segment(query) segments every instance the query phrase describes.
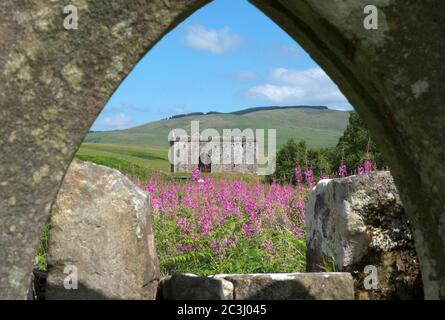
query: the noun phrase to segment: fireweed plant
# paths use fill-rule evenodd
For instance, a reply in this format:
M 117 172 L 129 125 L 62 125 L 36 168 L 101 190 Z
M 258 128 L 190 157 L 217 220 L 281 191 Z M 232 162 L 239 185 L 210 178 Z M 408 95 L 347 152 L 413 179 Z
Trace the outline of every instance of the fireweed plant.
M 178 182 L 163 178 L 158 174 L 149 175 L 145 188 L 149 195 L 153 213 L 155 239 L 163 275 L 179 272 L 184 272 L 205 275 L 220 273 L 305 272 L 305 210 L 309 193 L 315 185 L 312 168 L 308 167 L 303 171 L 301 167 L 295 167 L 295 185 L 272 183 L 266 183 L 259 179 L 240 179 L 233 177 L 215 178 L 210 175 L 202 176 L 198 169 L 193 171 L 191 180 Z M 371 161 L 365 160 L 356 171 L 360 174 L 366 174 L 374 170 Z M 342 161 L 340 165 L 339 175 L 344 177 L 347 173 Z M 325 175 L 319 179 L 330 178 Z
M 189 272 L 201 275 L 220 273 L 292 272 L 305 271 L 305 202 L 310 189 L 302 184 L 296 187 L 290 185 L 266 184 L 260 181 L 242 181 L 238 179 L 215 179 L 209 176 L 202 177 L 197 169 L 192 175 L 192 180 L 180 183 L 167 181 L 156 174 L 151 175 L 145 187 L 149 194 L 154 216 L 154 227 L 162 274 L 168 274 L 174 272 Z

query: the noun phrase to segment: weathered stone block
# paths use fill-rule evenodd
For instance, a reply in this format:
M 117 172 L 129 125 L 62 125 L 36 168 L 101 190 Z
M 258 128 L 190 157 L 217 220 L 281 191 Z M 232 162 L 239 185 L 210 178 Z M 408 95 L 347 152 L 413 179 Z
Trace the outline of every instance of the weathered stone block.
M 213 278 L 224 278 L 234 284 L 234 300 L 334 300 L 350 300 L 354 299 L 353 277 L 348 273 L 285 273 L 283 274 L 257 274 L 235 275 L 218 275 Z
M 419 267 L 409 223 L 407 219 L 395 185 L 389 172 L 375 172 L 368 175 L 353 176 L 341 179 L 325 180 L 321 181 L 311 193 L 307 209 L 307 271 L 319 271 L 335 267 L 336 270 L 351 272 L 355 279 L 355 286 L 357 297 L 361 299 L 404 299 L 421 298 L 423 294 Z M 368 274 L 363 273 L 366 265 L 374 265 L 377 269 L 377 275 L 379 283 L 376 290 L 364 290 L 364 279 Z
M 68 170 L 52 211 L 52 228 L 50 234 L 46 299 L 154 299 L 156 295 L 159 273 L 158 261 L 155 249 L 147 194 L 138 189 L 130 180 L 118 171 L 102 166 L 74 160 Z M 64 279 L 68 276 L 64 272 L 65 267 L 71 265 L 77 267 L 78 277 L 78 290 L 67 290 L 64 286 Z
M 201 277 L 191 274 L 175 274 L 170 277 L 165 278 L 161 280 L 159 288 L 159 298 L 165 300 L 233 300 L 233 284 L 230 282 L 223 279 L 219 279 L 207 277 Z
M 176 274 L 161 281 L 160 290 L 160 299 L 171 300 L 279 300 L 339 299 L 354 299 L 353 277 L 348 273 L 292 273 L 290 274 L 262 274 L 226 275 L 222 274 L 208 277 L 200 277 L 188 274 Z

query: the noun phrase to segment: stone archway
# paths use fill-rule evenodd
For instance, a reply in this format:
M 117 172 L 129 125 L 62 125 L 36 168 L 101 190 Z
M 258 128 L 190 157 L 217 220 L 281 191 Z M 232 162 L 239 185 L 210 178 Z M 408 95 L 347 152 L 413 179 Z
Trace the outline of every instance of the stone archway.
M 64 0 L 55 2 L 15 0 L 5 0 L 0 3 L 0 269 L 0 299 L 25 298 L 33 257 L 39 236 L 66 171 L 83 138 L 110 96 L 136 63 L 159 39 L 209 0 L 157 0 L 147 1 L 125 0 Z M 390 166 L 409 216 L 413 224 L 417 251 L 420 259 L 426 298 L 445 298 L 445 167 L 440 165 L 445 156 L 445 105 L 445 92 L 441 89 L 445 80 L 445 15 L 445 3 L 440 0 L 416 1 L 384 0 L 310 0 L 250 0 L 302 45 L 331 77 L 367 123 Z M 379 30 L 363 29 L 364 6 L 375 3 L 379 9 Z M 63 7 L 71 3 L 79 8 L 79 30 L 65 30 Z

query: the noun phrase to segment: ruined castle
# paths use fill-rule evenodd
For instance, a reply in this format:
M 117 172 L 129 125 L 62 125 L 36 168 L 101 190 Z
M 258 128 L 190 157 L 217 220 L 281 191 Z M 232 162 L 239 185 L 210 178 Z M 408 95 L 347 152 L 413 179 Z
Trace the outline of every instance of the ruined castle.
M 223 137 L 219 136 L 200 137 L 193 140 L 190 136 L 177 136 L 170 140 L 170 149 L 169 153 L 170 165 L 170 172 L 191 172 L 198 168 L 201 172 L 214 173 L 220 173 L 227 172 L 236 173 L 257 174 L 256 139 L 252 137 L 242 136 Z

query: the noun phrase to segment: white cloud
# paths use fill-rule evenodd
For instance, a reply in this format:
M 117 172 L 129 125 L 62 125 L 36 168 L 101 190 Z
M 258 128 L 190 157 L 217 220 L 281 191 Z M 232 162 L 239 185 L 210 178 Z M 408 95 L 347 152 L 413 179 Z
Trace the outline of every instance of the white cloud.
M 105 117 L 102 122 L 103 126 L 108 130 L 114 130 L 125 129 L 131 126 L 132 124 L 132 118 L 129 116 L 123 113 L 119 113 L 118 115 Z
M 244 96 L 252 98 L 256 98 L 279 104 L 319 105 L 323 105 L 339 109 L 344 108 L 350 109 L 350 105 L 346 98 L 344 97 L 335 84 L 320 67 L 304 70 L 294 70 L 282 68 L 273 69 L 269 82 L 264 84 L 253 87 L 246 91 Z
M 208 29 L 201 25 L 193 25 L 188 28 L 185 40 L 186 45 L 196 50 L 210 52 L 215 54 L 219 54 L 230 51 L 236 47 L 241 41 L 241 37 L 237 34 L 227 27 L 218 30 L 212 29 Z

